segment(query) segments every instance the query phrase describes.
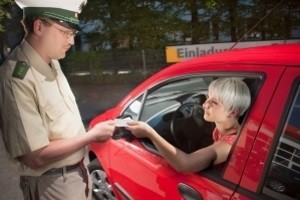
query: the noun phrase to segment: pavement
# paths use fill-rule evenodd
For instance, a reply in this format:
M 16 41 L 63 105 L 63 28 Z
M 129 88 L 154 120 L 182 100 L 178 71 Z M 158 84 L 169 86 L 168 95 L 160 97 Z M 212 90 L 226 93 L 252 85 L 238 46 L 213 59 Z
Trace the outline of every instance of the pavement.
M 73 91 L 76 98 L 77 102 L 83 121 L 87 128 L 87 126 L 91 119 L 99 114 L 103 113 L 105 110 L 114 106 L 130 91 L 134 88 L 135 84 L 124 84 L 120 85 L 70 85 Z M 8 160 L 3 144 L 2 137 L 0 137 L 0 200 L 22 200 L 23 198 L 22 193 L 19 187 L 19 176 L 13 170 Z

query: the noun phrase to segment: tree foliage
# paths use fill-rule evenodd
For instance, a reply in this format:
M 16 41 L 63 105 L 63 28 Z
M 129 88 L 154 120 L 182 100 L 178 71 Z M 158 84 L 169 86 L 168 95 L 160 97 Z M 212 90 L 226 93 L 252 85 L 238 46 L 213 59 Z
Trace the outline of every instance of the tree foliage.
M 100 46 L 104 44 L 109 44 L 112 49 L 123 47 L 142 49 L 149 48 L 161 48 L 167 45 L 179 43 L 184 44 L 197 44 L 203 42 L 215 42 L 222 41 L 221 36 L 229 38 L 230 41 L 236 41 L 243 37 L 245 33 L 250 30 L 274 8 L 279 4 L 279 2 L 270 0 L 263 1 L 253 0 L 229 0 L 225 1 L 221 0 L 188 0 L 184 1 L 180 0 L 163 0 L 159 1 L 141 0 L 126 0 L 122 1 L 98 0 L 89 0 L 87 5 L 82 14 L 83 21 L 88 21 L 97 19 L 99 23 L 98 29 L 88 34 L 88 39 L 96 46 Z M 259 38 L 260 40 L 273 39 L 286 39 L 291 38 L 291 31 L 295 26 L 299 26 L 299 12 L 300 4 L 295 0 L 286 0 L 281 3 L 273 13 L 256 27 L 243 39 Z M 178 34 L 181 38 L 174 39 L 168 36 Z M 285 29 L 280 28 L 285 26 Z
M 1 0 L 0 3 L 0 31 L 5 31 L 4 25 L 4 21 L 7 19 L 11 18 L 11 7 L 13 4 L 14 3 L 13 0 Z
M 236 41 L 241 39 L 252 40 L 290 39 L 296 36 L 292 34 L 295 29 L 300 27 L 299 13 L 300 9 L 300 4 L 299 0 L 282 0 L 278 1 L 268 0 L 263 1 L 255 0 L 165 0 L 158 1 L 145 0 L 88 0 L 87 4 L 80 15 L 83 26 L 84 34 L 88 42 L 93 50 L 106 49 L 118 49 L 122 48 L 133 49 L 159 49 L 163 48 L 167 45 L 182 44 L 194 44 L 211 42 Z M 4 21 L 10 18 L 11 8 L 13 0 L 1 0 L 0 5 L 0 31 L 4 29 Z M 15 30 L 12 23 L 8 26 L 8 30 Z M 297 36 L 299 39 L 299 32 Z

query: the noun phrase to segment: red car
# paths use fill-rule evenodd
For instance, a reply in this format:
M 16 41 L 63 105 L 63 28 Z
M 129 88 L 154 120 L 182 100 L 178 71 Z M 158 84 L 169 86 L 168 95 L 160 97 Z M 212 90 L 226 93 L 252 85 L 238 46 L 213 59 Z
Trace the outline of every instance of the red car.
M 90 128 L 99 122 L 109 119 L 129 117 L 133 119 L 147 122 L 170 143 L 188 153 L 211 144 L 212 125 L 202 119 L 202 110 L 200 105 L 205 101 L 207 89 L 211 81 L 219 77 L 238 77 L 244 80 L 250 88 L 252 99 L 251 105 L 247 112 L 240 120 L 242 128 L 227 160 L 222 166 L 212 166 L 197 173 L 181 173 L 172 168 L 160 154 L 150 140 L 146 138 L 137 139 L 124 128 L 119 128 L 113 138 L 105 143 L 94 143 L 88 146 L 90 163 L 89 170 L 92 176 L 94 185 L 93 192 L 95 199 L 122 199 L 151 200 L 168 199 L 172 200 L 193 199 L 300 199 L 300 43 L 293 44 L 275 45 L 234 50 L 205 56 L 174 64 L 153 75 L 130 92 L 118 105 L 93 119 Z

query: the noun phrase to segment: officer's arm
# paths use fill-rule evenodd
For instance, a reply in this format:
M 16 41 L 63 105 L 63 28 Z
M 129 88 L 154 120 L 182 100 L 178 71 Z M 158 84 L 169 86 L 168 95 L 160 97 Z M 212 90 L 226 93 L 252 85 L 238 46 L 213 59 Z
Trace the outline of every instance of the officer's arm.
M 39 149 L 28 153 L 24 154 L 21 158 L 25 164 L 29 167 L 33 169 L 37 169 L 58 161 L 63 159 L 69 156 L 73 153 L 84 147 L 88 144 L 94 142 L 104 142 L 110 139 L 114 132 L 115 128 L 113 120 L 107 120 L 109 121 L 102 122 L 97 124 L 90 130 L 85 134 L 82 134 L 78 136 L 70 138 L 59 140 L 51 141 L 50 144 L 45 147 Z

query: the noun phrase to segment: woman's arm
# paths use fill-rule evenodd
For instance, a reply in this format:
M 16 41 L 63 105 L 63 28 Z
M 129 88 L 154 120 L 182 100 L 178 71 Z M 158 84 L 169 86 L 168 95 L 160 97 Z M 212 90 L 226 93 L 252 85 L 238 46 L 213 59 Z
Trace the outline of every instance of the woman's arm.
M 230 145 L 224 143 L 218 142 L 205 148 L 201 149 L 190 154 L 188 154 L 175 147 L 169 143 L 163 138 L 151 127 L 147 124 L 143 122 L 138 122 L 129 122 L 129 127 L 126 128 L 131 131 L 136 137 L 147 137 L 152 140 L 152 141 L 159 151 L 164 158 L 178 171 L 183 172 L 195 172 L 200 171 L 206 168 L 212 164 L 218 164 L 225 161 L 230 150 Z M 229 146 L 229 151 L 227 150 Z

